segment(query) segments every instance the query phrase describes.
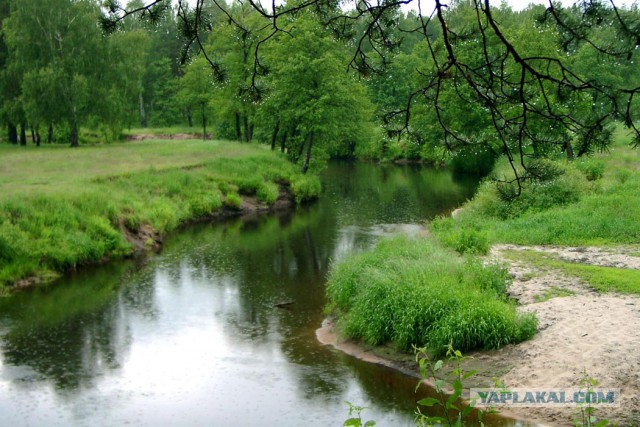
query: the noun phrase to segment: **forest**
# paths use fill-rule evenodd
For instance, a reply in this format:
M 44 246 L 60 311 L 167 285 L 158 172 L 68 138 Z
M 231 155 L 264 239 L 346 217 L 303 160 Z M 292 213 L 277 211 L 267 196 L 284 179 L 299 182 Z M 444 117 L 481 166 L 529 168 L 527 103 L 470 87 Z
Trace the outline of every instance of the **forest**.
M 533 5 L 515 12 L 505 3 L 497 6 L 471 1 L 455 1 L 449 6 L 438 3 L 433 11 L 402 11 L 400 2 L 340 4 L 321 1 L 281 4 L 272 11 L 250 2 L 225 2 L 200 0 L 196 3 L 134 0 L 126 4 L 85 0 L 3 0 L 0 9 L 3 25 L 0 55 L 2 105 L 1 116 L 6 125 L 9 144 L 107 142 L 122 139 L 124 129 L 184 126 L 208 138 L 264 143 L 281 151 L 305 170 L 330 158 L 349 158 L 421 161 L 436 165 L 447 163 L 471 173 L 487 174 L 498 155 L 518 160 L 533 179 L 539 174 L 533 160 L 562 153 L 577 157 L 606 149 L 616 120 L 637 130 L 640 79 L 637 6 L 614 8 L 605 3 L 585 2 L 568 8 Z

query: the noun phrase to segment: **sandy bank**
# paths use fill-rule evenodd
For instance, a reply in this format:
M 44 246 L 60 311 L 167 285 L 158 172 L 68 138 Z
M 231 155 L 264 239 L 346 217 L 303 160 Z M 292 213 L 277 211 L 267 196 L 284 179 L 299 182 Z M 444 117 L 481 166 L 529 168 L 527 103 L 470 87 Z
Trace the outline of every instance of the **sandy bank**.
M 492 387 L 494 382 L 493 378 L 500 378 L 507 388 L 523 387 L 538 388 L 577 388 L 584 371 L 598 382 L 600 387 L 620 388 L 621 392 L 621 405 L 617 408 L 597 409 L 596 417 L 616 422 L 622 426 L 640 425 L 640 297 L 611 294 L 599 294 L 575 277 L 569 277 L 552 270 L 540 270 L 520 262 L 507 261 L 505 252 L 525 249 L 549 252 L 563 260 L 622 268 L 640 269 L 640 258 L 620 249 L 542 247 L 520 247 L 512 245 L 500 245 L 493 248 L 489 258 L 507 264 L 513 280 L 509 293 L 520 305 L 519 310 L 536 313 L 539 320 L 539 330 L 534 338 L 521 344 L 507 346 L 497 351 L 473 352 L 464 364 L 464 370 L 479 370 L 477 374 L 465 387 Z M 366 361 L 392 367 L 413 375 L 417 375 L 416 366 L 407 355 L 395 354 L 387 348 L 372 349 L 357 343 L 339 340 L 331 322 L 327 321 L 316 333 L 319 341 Z M 502 413 L 536 424 L 570 426 L 577 415 L 576 407 L 561 408 L 523 408 Z M 567 290 L 571 295 L 537 302 L 550 288 Z

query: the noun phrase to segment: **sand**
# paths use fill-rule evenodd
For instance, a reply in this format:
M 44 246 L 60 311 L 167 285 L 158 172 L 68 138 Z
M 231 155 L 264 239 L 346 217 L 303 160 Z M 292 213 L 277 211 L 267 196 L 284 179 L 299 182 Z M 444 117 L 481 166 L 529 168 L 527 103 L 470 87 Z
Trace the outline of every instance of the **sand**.
M 568 277 L 553 271 L 542 271 L 518 262 L 512 262 L 508 267 L 514 279 L 509 292 L 521 305 L 518 310 L 535 312 L 539 320 L 539 330 L 534 338 L 518 345 L 510 346 L 495 352 L 477 353 L 485 363 L 490 364 L 497 360 L 511 360 L 514 366 L 500 378 L 507 387 L 577 387 L 584 371 L 598 382 L 600 387 L 620 388 L 622 401 L 619 408 L 601 408 L 595 413 L 598 417 L 617 421 L 622 425 L 640 425 L 640 297 L 596 293 L 575 277 Z M 626 253 L 625 249 L 539 247 L 519 247 L 512 245 L 500 245 L 492 249 L 491 258 L 505 262 L 504 252 L 516 250 L 536 250 L 555 254 L 558 258 L 570 261 L 622 268 L 640 269 L 640 258 Z M 575 408 L 562 409 L 537 408 L 517 410 L 517 414 L 525 418 L 536 419 L 552 425 L 570 425 L 576 414 Z M 536 303 L 535 297 L 551 287 L 566 289 L 576 294 L 570 296 L 558 297 Z
M 469 387 L 492 386 L 494 377 L 499 378 L 507 388 L 523 387 L 540 388 L 577 388 L 584 372 L 598 381 L 598 387 L 620 388 L 622 404 L 617 408 L 599 408 L 595 413 L 597 417 L 617 422 L 620 426 L 640 425 L 640 297 L 612 294 L 598 294 L 576 277 L 569 277 L 552 270 L 541 270 L 521 262 L 510 261 L 504 256 L 507 251 L 534 250 L 547 252 L 563 260 L 622 268 L 640 269 L 639 251 L 627 248 L 561 247 L 499 245 L 492 248 L 489 260 L 506 263 L 513 278 L 509 293 L 519 304 L 518 311 L 535 312 L 539 320 L 539 330 L 533 339 L 516 345 L 507 346 L 499 350 L 471 353 L 464 369 L 480 371 Z M 317 331 L 319 340 L 361 359 L 407 371 L 406 358 L 396 357 L 367 349 L 357 343 L 339 340 L 328 321 Z M 576 407 L 562 408 L 524 408 L 508 411 L 507 415 L 523 420 L 532 425 L 570 426 L 578 414 Z M 551 288 L 566 290 L 572 295 L 552 298 L 542 302 L 535 302 Z

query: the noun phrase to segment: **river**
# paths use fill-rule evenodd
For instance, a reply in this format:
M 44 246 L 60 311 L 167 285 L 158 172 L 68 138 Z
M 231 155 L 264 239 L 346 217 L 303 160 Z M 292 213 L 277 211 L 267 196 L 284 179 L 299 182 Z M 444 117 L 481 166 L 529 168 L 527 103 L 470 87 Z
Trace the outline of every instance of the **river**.
M 322 323 L 326 276 L 331 263 L 352 252 L 370 248 L 380 237 L 398 232 L 419 233 L 425 220 L 450 212 L 473 194 L 475 181 L 452 177 L 451 173 L 410 166 L 334 163 L 323 174 L 324 190 L 320 201 L 288 213 L 189 226 L 167 237 L 161 253 L 140 259 L 114 262 L 69 275 L 50 286 L 0 300 L 0 426 L 47 425 L 112 426 L 116 425 L 297 426 L 339 426 L 349 417 L 345 400 L 368 407 L 362 418 L 376 420 L 379 426 L 412 425 L 416 399 L 414 392 L 416 380 L 386 368 L 362 362 L 316 342 L 315 331 Z M 273 307 L 280 302 L 294 302 L 285 308 Z

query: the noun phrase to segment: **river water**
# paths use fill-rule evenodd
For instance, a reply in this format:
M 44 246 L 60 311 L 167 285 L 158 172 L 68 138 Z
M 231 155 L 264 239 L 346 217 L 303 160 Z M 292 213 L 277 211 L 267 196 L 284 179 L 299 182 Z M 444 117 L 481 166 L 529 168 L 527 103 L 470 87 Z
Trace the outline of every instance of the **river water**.
M 55 285 L 0 300 L 0 426 L 47 425 L 113 426 L 118 425 L 288 426 L 339 426 L 349 416 L 345 400 L 368 407 L 363 419 L 375 419 L 380 426 L 412 425 L 416 398 L 414 391 L 416 380 L 386 368 L 362 362 L 316 342 L 315 331 L 322 323 L 326 276 L 331 263 L 352 252 L 369 248 L 383 236 L 400 232 L 416 234 L 425 220 L 450 212 L 473 194 L 476 182 L 420 167 L 341 163 L 331 165 L 323 174 L 324 192 L 319 202 L 291 213 L 190 226 L 166 238 L 162 253 L 142 259 L 114 262 L 65 277 Z M 274 308 L 274 304 L 291 301 L 287 308 Z

